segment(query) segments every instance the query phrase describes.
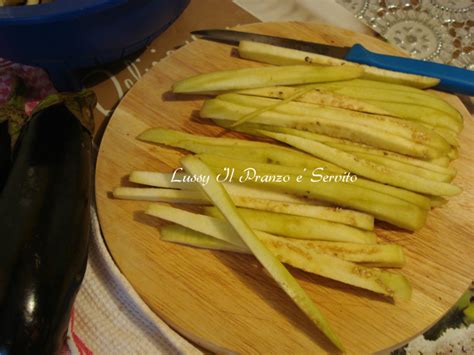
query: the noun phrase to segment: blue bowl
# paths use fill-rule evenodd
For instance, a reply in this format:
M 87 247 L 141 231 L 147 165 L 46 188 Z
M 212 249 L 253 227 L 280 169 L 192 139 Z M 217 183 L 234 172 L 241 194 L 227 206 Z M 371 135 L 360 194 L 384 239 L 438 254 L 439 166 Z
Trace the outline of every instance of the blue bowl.
M 108 63 L 122 58 L 145 47 L 174 21 L 186 7 L 190 0 L 56 0 L 51 3 L 32 6 L 0 7 L 0 57 L 16 62 L 45 68 L 50 74 L 57 88 L 62 89 L 71 85 L 71 74 L 75 69 L 91 67 Z

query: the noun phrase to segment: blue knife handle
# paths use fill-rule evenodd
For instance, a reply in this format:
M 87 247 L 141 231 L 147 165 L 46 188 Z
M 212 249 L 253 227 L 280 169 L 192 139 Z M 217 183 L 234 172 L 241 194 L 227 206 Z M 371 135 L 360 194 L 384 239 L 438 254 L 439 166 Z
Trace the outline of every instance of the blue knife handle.
M 349 50 L 345 57 L 346 60 L 390 70 L 426 76 L 430 77 L 439 78 L 440 82 L 436 89 L 468 95 L 474 97 L 474 71 L 457 67 L 425 61 L 395 56 L 385 55 L 374 53 L 368 50 L 358 43 Z

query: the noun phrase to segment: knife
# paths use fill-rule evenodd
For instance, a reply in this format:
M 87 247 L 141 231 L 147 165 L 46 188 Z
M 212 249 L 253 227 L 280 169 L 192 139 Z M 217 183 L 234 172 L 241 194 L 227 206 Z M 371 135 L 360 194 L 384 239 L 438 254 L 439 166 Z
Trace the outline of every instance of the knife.
M 341 47 L 317 43 L 286 38 L 229 30 L 210 29 L 190 32 L 199 38 L 210 40 L 233 45 L 238 45 L 240 41 L 244 40 L 264 43 L 287 48 L 310 52 L 343 59 L 360 64 L 364 64 L 394 71 L 402 72 L 432 77 L 440 79 L 440 83 L 435 88 L 445 91 L 474 96 L 474 71 L 448 65 L 414 59 L 388 55 L 383 55 L 369 51 L 360 44 L 356 44 L 351 47 Z

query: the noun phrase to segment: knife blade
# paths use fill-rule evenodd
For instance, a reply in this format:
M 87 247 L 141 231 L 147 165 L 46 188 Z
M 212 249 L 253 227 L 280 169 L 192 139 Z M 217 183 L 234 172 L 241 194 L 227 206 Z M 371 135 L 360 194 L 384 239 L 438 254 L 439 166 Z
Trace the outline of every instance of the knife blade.
M 440 79 L 440 83 L 435 88 L 440 90 L 474 96 L 474 71 L 449 65 L 414 59 L 375 53 L 368 50 L 358 43 L 350 47 L 342 47 L 292 39 L 258 34 L 231 30 L 213 29 L 207 29 L 190 32 L 199 38 L 234 45 L 238 45 L 243 40 L 257 42 L 324 55 L 347 60 L 353 62 L 373 66 L 384 69 L 436 78 Z
M 299 40 L 273 36 L 229 30 L 223 30 L 218 29 L 214 30 L 197 30 L 190 33 L 200 38 L 211 40 L 233 45 L 239 45 L 240 41 L 244 40 L 264 43 L 282 47 L 300 50 L 329 56 L 339 58 L 344 58 L 347 53 L 350 49 L 349 47 L 340 47 Z

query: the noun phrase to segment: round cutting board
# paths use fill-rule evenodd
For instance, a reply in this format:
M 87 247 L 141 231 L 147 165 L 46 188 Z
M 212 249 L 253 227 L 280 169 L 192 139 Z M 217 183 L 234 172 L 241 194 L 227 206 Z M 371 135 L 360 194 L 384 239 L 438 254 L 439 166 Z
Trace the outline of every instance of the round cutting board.
M 211 350 L 229 350 L 241 353 L 316 353 L 335 350 L 251 256 L 190 248 L 160 241 L 158 232 L 159 220 L 143 214 L 148 202 L 117 200 L 110 197 L 113 187 L 129 185 L 126 177 L 133 170 L 173 171 L 184 152 L 138 141 L 135 137 L 149 127 L 164 127 L 213 136 L 230 134 L 217 127 L 196 122 L 193 118 L 202 104 L 203 96 L 178 97 L 168 92 L 175 81 L 200 73 L 260 65 L 234 56 L 230 46 L 201 40 L 197 40 L 176 51 L 158 64 L 132 88 L 115 111 L 103 138 L 98 159 L 96 177 L 96 193 L 99 217 L 108 247 L 117 265 L 151 309 L 186 337 Z M 463 194 L 451 199 L 448 204 L 431 212 L 426 226 L 416 233 L 377 228 L 377 232 L 384 240 L 402 245 L 407 255 L 407 264 L 401 271 L 411 281 L 413 288 L 412 301 L 395 304 L 385 297 L 290 268 L 292 273 L 321 309 L 349 351 L 355 353 L 370 353 L 389 349 L 403 344 L 435 323 L 458 299 L 474 277 L 473 208 L 474 154 L 474 122 L 456 97 L 441 94 L 465 115 L 465 128 L 461 136 L 460 158 L 453 165 L 459 170 L 455 182 L 465 190 Z M 367 36 L 323 25 L 290 22 L 246 25 L 238 29 L 317 42 L 349 46 L 357 42 L 376 52 L 398 54 L 389 44 Z

